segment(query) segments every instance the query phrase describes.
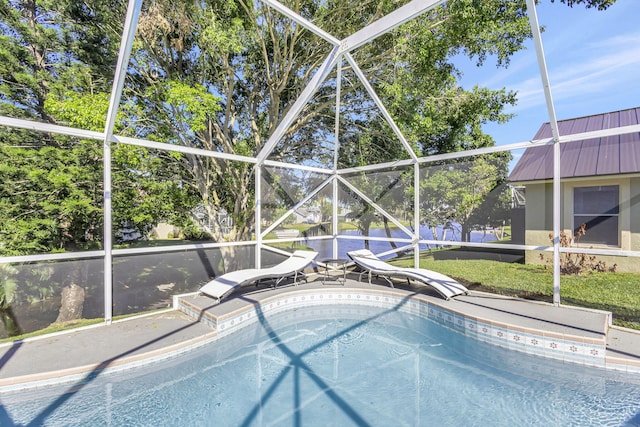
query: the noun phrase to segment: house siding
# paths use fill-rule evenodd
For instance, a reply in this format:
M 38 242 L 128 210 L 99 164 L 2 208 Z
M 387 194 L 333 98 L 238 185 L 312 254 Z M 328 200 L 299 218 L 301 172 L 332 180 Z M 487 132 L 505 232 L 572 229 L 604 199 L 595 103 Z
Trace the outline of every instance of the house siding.
M 527 185 L 526 195 L 527 199 L 525 217 L 525 244 L 529 245 L 544 246 L 550 246 L 551 242 L 548 235 L 553 231 L 553 211 L 552 184 L 548 183 L 536 183 Z M 526 251 L 525 256 L 525 262 L 529 264 L 537 264 L 546 262 L 540 258 L 541 251 Z M 550 257 L 549 252 L 545 256 Z
M 561 229 L 571 234 L 573 226 L 573 188 L 578 187 L 597 185 L 618 185 L 620 189 L 619 241 L 621 250 L 630 251 L 640 251 L 640 177 L 610 179 L 605 180 L 601 179 L 564 181 L 561 185 L 562 202 L 561 221 Z M 533 183 L 527 185 L 527 198 L 525 218 L 526 229 L 525 234 L 525 244 L 536 246 L 551 246 L 549 235 L 553 230 L 553 205 L 552 194 L 553 185 L 549 183 Z M 595 259 L 605 262 L 608 267 L 616 264 L 618 271 L 640 273 L 640 264 L 637 257 L 608 256 L 598 255 Z M 531 264 L 541 264 L 549 262 L 553 256 L 550 252 L 536 251 L 526 251 L 525 262 Z
M 630 250 L 640 250 L 640 178 L 632 178 L 630 181 L 630 234 L 631 232 L 630 241 Z M 640 264 L 640 260 L 636 259 L 636 263 Z

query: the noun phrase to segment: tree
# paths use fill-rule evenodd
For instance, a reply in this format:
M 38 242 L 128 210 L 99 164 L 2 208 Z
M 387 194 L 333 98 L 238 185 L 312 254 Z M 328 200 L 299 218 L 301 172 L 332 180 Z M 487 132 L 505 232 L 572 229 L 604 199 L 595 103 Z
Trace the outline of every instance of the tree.
M 4 225 L 0 238 L 0 252 L 4 254 L 36 253 L 54 251 L 91 249 L 99 246 L 102 221 L 102 175 L 99 144 L 94 141 L 79 141 L 74 138 L 3 129 L 0 134 L 0 155 L 3 164 L 0 169 L 1 219 Z M 0 83 L 0 93 L 4 102 L 0 104 L 0 113 L 59 124 L 55 104 L 48 103 L 57 96 L 68 96 L 75 100 L 81 127 L 89 128 L 86 114 L 95 104 L 82 105 L 83 96 L 73 90 L 106 91 L 106 71 L 103 61 L 115 60 L 118 39 L 100 38 L 89 30 L 96 19 L 95 11 L 62 1 L 43 4 L 32 1 L 4 2 L 0 7 L 3 23 L 0 44 L 2 75 L 9 76 Z M 63 285 L 60 321 L 68 320 L 62 313 L 72 313 L 72 317 L 81 317 L 84 298 L 83 289 L 73 302 L 67 290 L 76 289 L 82 272 L 76 267 Z M 103 7 L 107 25 L 111 25 L 116 10 L 103 4 L 95 4 Z M 5 277 L 3 288 L 13 280 Z M 100 105 L 106 105 L 106 95 Z M 98 101 L 98 95 L 91 101 Z M 49 270 L 44 266 L 42 272 Z
M 501 200 L 501 191 L 495 192 L 493 196 L 489 195 L 498 188 L 502 190 L 501 184 L 505 178 L 504 174 L 508 157 L 490 155 L 475 158 L 471 160 L 432 166 L 426 170 L 421 180 L 420 196 L 422 217 L 425 223 L 431 227 L 434 237 L 438 237 L 436 230 L 439 226 L 443 226 L 441 240 L 445 240 L 446 230 L 452 228 L 456 224 L 460 225 L 461 241 L 470 241 L 470 231 L 475 226 L 483 226 L 492 225 L 507 212 L 504 205 L 495 202 Z
M 64 125 L 66 117 L 73 117 L 75 127 L 103 130 L 113 64 L 116 58 L 119 39 L 119 16 L 124 10 L 121 4 L 114 7 L 110 2 L 96 1 L 90 6 L 62 0 L 45 3 L 26 0 L 1 3 L 0 8 L 2 23 L 0 41 L 0 74 L 4 77 L 0 82 L 0 114 Z M 0 254 L 16 254 L 88 249 L 99 246 L 102 222 L 102 195 L 101 144 L 96 141 L 80 141 L 75 138 L 0 128 L 0 155 L 2 159 L 0 189 L 3 219 L 14 218 L 0 235 Z
M 485 230 L 488 226 L 495 230 L 500 229 L 504 230 L 504 226 L 510 224 L 511 218 L 511 208 L 512 204 L 511 195 L 511 189 L 507 183 L 507 167 L 503 165 L 501 167 L 500 163 L 509 163 L 511 156 L 504 153 L 493 160 L 498 162 L 497 170 L 499 174 L 494 181 L 494 185 L 481 201 L 477 209 L 474 210 L 469 219 L 469 223 L 470 227 L 479 228 Z M 505 236 L 502 234 L 497 236 L 500 240 Z
M 259 2 L 220 0 L 188 3 L 171 0 L 144 2 L 117 127 L 116 133 L 250 157 L 258 153 L 330 51 L 328 43 Z M 481 63 L 491 54 L 502 67 L 530 34 L 522 2 L 507 0 L 460 0 L 436 9 L 352 52 L 354 57 L 419 156 L 491 145 L 492 141 L 481 133 L 482 122 L 508 120 L 501 108 L 515 100 L 513 93 L 475 88 L 466 91 L 455 83 L 458 72 L 448 60 L 460 51 Z M 102 131 L 120 38 L 126 2 L 99 0 L 91 2 L 18 0 L 0 3 L 0 75 L 0 114 Z M 2 128 L 1 133 L 3 219 L 18 217 L 23 221 L 1 235 L 3 254 L 93 248 L 101 242 L 100 148 L 98 142 Z M 114 211 L 117 226 L 127 221 L 144 231 L 151 222 L 173 212 L 188 222 L 188 207 L 202 202 L 214 225 L 214 240 L 249 240 L 254 219 L 253 165 L 188 154 L 157 153 L 140 148 L 115 148 Z M 382 126 L 367 122 L 377 108 L 360 85 L 343 85 L 341 135 L 345 135 L 340 166 L 398 158 L 397 143 Z M 330 76 L 276 146 L 271 159 L 299 162 L 312 158 L 326 162 L 326 150 L 318 150 L 319 141 L 334 124 L 336 73 Z M 338 37 L 345 37 L 396 8 L 394 2 L 303 1 L 289 2 L 291 8 Z M 224 208 L 235 221 L 230 233 L 225 235 L 216 214 Z M 569 5 L 580 4 L 606 9 L 612 0 L 566 1 Z M 232 251 L 224 258 L 228 267 L 234 258 Z
M 159 0 L 145 5 L 139 24 L 139 34 L 133 55 L 134 82 L 127 99 L 136 109 L 136 117 L 145 117 L 149 124 L 141 135 L 171 143 L 252 156 L 258 153 L 329 51 L 328 44 L 263 4 L 243 1 L 211 0 L 201 4 L 186 4 L 172 0 Z M 460 0 L 436 9 L 361 47 L 353 55 L 419 154 L 426 155 L 487 146 L 494 142 L 480 130 L 486 121 L 506 121 L 510 116 L 502 113 L 504 106 L 515 102 L 515 93 L 477 88 L 465 90 L 457 85 L 456 77 L 459 73 L 449 60 L 456 54 L 463 53 L 483 63 L 489 55 L 495 55 L 498 66 L 506 66 L 511 55 L 522 48 L 530 33 L 524 2 L 497 0 Z M 191 176 L 189 181 L 207 209 L 212 223 L 216 223 L 217 211 L 224 209 L 232 215 L 235 225 L 229 234 L 223 235 L 220 226 L 214 229 L 214 240 L 248 240 L 253 222 L 253 172 L 250 164 L 233 165 L 214 159 L 185 155 L 178 160 Z M 317 146 L 333 125 L 335 100 L 332 96 L 336 83 L 333 73 L 287 131 L 271 156 L 274 160 L 301 161 L 323 157 Z M 361 86 L 342 85 L 342 117 L 340 135 L 354 135 L 363 130 L 351 148 L 343 145 L 342 166 L 353 165 L 359 159 L 369 163 L 397 158 L 397 141 L 376 140 L 375 125 L 366 121 L 376 107 Z M 299 1 L 286 3 L 290 8 L 338 37 L 345 37 L 397 7 L 391 2 L 365 3 Z M 225 264 L 231 265 L 233 252 L 225 256 Z M 366 156 L 349 156 L 364 151 Z
M 139 37 L 133 53 L 135 82 L 127 96 L 138 117 L 146 117 L 152 125 L 141 135 L 167 142 L 235 154 L 253 156 L 257 154 L 328 51 L 326 44 L 263 4 L 256 5 L 252 2 L 210 1 L 201 7 L 168 1 L 150 3 L 140 18 Z M 188 176 L 186 180 L 199 195 L 213 225 L 213 240 L 249 240 L 254 221 L 253 166 L 249 164 L 232 163 L 199 156 L 185 155 L 177 159 Z M 297 160 L 312 157 L 314 144 L 305 138 L 309 131 L 301 130 L 304 125 L 325 119 L 318 113 L 331 103 L 321 99 L 320 104 L 308 109 L 286 135 L 287 145 L 281 145 L 272 158 L 279 160 Z M 233 227 L 226 235 L 217 220 L 217 212 L 223 209 L 233 217 Z M 225 251 L 225 264 L 228 269 L 237 261 L 231 248 Z M 304 2 L 301 8 L 315 9 L 313 2 Z
M 413 168 L 392 168 L 391 169 L 366 173 L 356 173 L 350 176 L 345 176 L 359 191 L 387 212 L 397 218 L 404 217 L 403 213 L 412 212 L 413 195 L 411 191 L 413 179 Z M 387 238 L 391 239 L 392 235 L 388 217 L 374 210 L 373 206 L 368 203 L 357 194 L 345 187 L 342 203 L 348 205 L 351 212 L 351 216 L 356 219 L 358 228 L 364 237 L 370 236 L 370 227 L 374 221 L 382 221 Z M 390 240 L 391 248 L 397 248 L 396 243 Z M 369 239 L 365 239 L 365 248 L 369 248 Z
M 482 125 L 490 121 L 500 123 L 508 121 L 512 116 L 503 112 L 504 106 L 516 104 L 516 94 L 505 90 L 493 90 L 477 87 L 466 90 L 458 85 L 457 78 L 460 74 L 451 61 L 452 57 L 461 53 L 474 58 L 480 66 L 492 55 L 498 67 L 508 67 L 511 54 L 523 48 L 523 43 L 530 34 L 525 2 L 508 2 L 488 0 L 483 2 L 467 1 L 452 2 L 404 25 L 375 43 L 382 45 L 389 43 L 386 53 L 390 59 L 385 63 L 376 63 L 370 76 L 374 76 L 373 83 L 417 155 L 423 156 L 486 147 L 494 144 L 493 139 L 482 132 Z M 441 170 L 429 178 L 431 182 L 423 184 L 421 200 L 423 219 L 434 227 L 444 225 L 445 229 L 455 222 L 461 224 L 462 240 L 469 240 L 470 227 L 491 225 L 503 220 L 507 211 L 503 189 L 507 173 L 508 155 L 492 155 L 468 168 L 456 164 L 452 170 Z M 350 151 L 343 157 L 351 162 L 345 166 L 357 166 L 403 158 L 397 151 L 389 150 L 391 144 L 400 145 L 389 138 L 376 140 L 380 145 L 372 145 L 373 138 L 369 136 L 376 127 L 366 124 L 354 144 L 341 149 Z M 586 1 L 587 7 L 607 8 L 612 2 Z M 357 59 L 366 63 L 366 57 L 372 53 L 366 49 Z M 568 0 L 567 5 L 572 6 L 584 2 Z M 426 187 L 430 187 L 430 194 L 424 194 Z
M 0 39 L 1 71 L 3 78 L 0 82 L 0 114 L 43 121 L 96 131 L 103 131 L 108 107 L 109 93 L 120 37 L 125 4 L 97 1 L 89 5 L 75 2 L 57 1 L 42 4 L 31 1 L 17 1 L 0 4 L 3 25 Z M 102 145 L 100 141 L 2 128 L 0 132 L 0 220 L 4 225 L 0 231 L 0 255 L 12 255 L 95 249 L 101 246 L 103 221 L 102 198 Z M 114 223 L 116 230 L 127 224 L 145 232 L 160 219 L 179 215 L 188 195 L 180 191 L 173 169 L 160 164 L 160 156 L 143 149 L 117 145 L 114 149 Z M 62 299 L 59 322 L 81 317 L 84 294 L 82 277 L 86 277 L 85 263 L 72 263 L 74 267 L 60 284 Z M 36 296 L 39 292 L 39 285 L 23 274 L 23 278 Z M 40 273 L 49 272 L 47 277 L 36 273 L 35 280 L 50 280 L 52 271 L 44 266 Z M 8 288 L 12 279 L 2 276 L 2 288 Z
M 398 159 L 407 158 L 409 155 L 387 126 L 372 111 L 364 120 L 356 110 L 344 114 L 342 143 L 339 163 L 341 167 L 352 167 L 363 166 Z M 412 188 L 412 183 L 407 185 L 407 178 L 414 171 L 403 169 L 392 169 L 383 171 L 364 173 L 356 173 L 346 177 L 353 185 L 388 212 L 392 213 L 399 209 L 407 209 L 408 188 Z M 364 237 L 369 236 L 372 223 L 377 220 L 382 220 L 388 238 L 392 237 L 388 222 L 388 218 L 375 212 L 374 208 L 359 196 L 346 187 L 343 203 L 348 204 L 359 230 Z M 369 248 L 369 240 L 365 239 L 365 248 Z M 394 249 L 396 244 L 390 243 Z
M 423 156 L 483 147 L 493 145 L 493 139 L 482 132 L 482 125 L 488 121 L 505 122 L 510 116 L 501 112 L 505 106 L 515 103 L 515 94 L 502 90 L 494 91 L 476 87 L 468 91 L 458 86 L 456 78 L 459 74 L 450 59 L 461 51 L 474 58 L 481 64 L 489 54 L 495 54 L 498 59 L 497 66 L 506 66 L 510 55 L 522 47 L 522 43 L 528 34 L 528 25 L 523 4 L 511 2 L 500 8 L 501 2 L 489 2 L 485 5 L 468 2 L 458 2 L 437 10 L 401 27 L 377 43 L 387 47 L 388 62 L 376 64 L 373 83 L 418 156 Z M 345 145 L 343 158 L 351 161 L 347 166 L 357 166 L 408 157 L 397 140 L 391 137 L 387 130 L 385 138 L 373 136 L 382 134 L 375 124 L 364 123 L 355 143 Z M 464 219 L 464 225 L 483 195 L 475 194 L 473 203 L 469 200 L 466 208 L 459 205 L 457 215 L 452 194 L 459 191 L 452 181 L 433 179 L 432 186 L 440 185 L 440 203 L 421 199 L 423 208 L 429 206 L 432 211 L 422 210 L 424 218 L 433 225 L 446 225 Z M 487 192 L 495 185 L 499 176 L 506 173 L 506 162 L 503 173 L 495 173 L 493 185 L 486 177 L 477 183 Z M 406 192 L 414 191 L 411 183 Z M 462 194 L 458 194 L 458 201 L 462 202 Z M 459 178 L 465 178 L 461 170 Z

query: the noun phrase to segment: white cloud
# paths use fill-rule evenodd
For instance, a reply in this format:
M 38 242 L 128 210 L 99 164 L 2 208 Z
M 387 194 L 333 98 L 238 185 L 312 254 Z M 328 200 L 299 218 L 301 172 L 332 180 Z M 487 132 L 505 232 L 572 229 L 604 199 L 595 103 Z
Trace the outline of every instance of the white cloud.
M 613 91 L 639 90 L 636 83 L 637 79 L 637 71 L 640 67 L 640 33 L 617 36 L 586 45 L 582 52 L 574 52 L 573 60 L 564 58 L 549 58 L 548 63 L 554 63 L 554 67 L 549 67 L 549 76 L 554 102 L 590 95 L 604 94 Z M 536 66 L 534 75 L 523 80 L 507 86 L 518 92 L 518 104 L 515 111 L 543 105 L 545 101 L 542 85 Z

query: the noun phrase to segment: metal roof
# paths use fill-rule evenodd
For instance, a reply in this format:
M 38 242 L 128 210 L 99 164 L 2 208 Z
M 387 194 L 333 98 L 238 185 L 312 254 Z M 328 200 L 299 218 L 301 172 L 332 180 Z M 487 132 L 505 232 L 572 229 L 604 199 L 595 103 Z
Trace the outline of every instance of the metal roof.
M 565 178 L 640 173 L 640 132 L 569 142 L 561 144 L 561 177 Z M 630 109 L 559 121 L 558 124 L 560 136 L 640 124 L 640 107 Z M 509 176 L 510 182 L 544 180 L 553 179 L 553 145 L 527 148 Z M 551 127 L 549 123 L 544 123 L 535 135 L 534 140 L 552 137 Z

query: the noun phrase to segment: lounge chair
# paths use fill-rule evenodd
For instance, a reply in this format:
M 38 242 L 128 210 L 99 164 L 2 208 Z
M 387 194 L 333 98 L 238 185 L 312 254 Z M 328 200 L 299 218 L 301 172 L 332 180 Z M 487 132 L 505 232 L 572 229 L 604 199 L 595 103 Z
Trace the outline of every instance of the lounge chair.
M 405 268 L 392 265 L 384 261 L 379 258 L 369 250 L 364 249 L 348 252 L 347 254 L 363 271 L 360 275 L 360 279 L 363 274 L 368 274 L 370 285 L 372 275 L 383 277 L 393 287 L 392 278 L 405 278 L 407 281 L 414 280 L 430 286 L 438 292 L 441 296 L 447 300 L 457 295 L 468 293 L 468 289 L 452 278 L 437 272 L 421 268 Z
M 207 295 L 220 300 L 230 294 L 237 288 L 266 279 L 275 280 L 275 287 L 283 280 L 293 275 L 296 285 L 299 275 L 304 275 L 303 270 L 310 264 L 311 264 L 318 254 L 318 252 L 297 250 L 288 259 L 272 267 L 260 269 L 246 269 L 230 272 L 222 275 L 212 280 L 204 285 L 199 289 L 199 293 Z

